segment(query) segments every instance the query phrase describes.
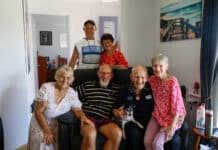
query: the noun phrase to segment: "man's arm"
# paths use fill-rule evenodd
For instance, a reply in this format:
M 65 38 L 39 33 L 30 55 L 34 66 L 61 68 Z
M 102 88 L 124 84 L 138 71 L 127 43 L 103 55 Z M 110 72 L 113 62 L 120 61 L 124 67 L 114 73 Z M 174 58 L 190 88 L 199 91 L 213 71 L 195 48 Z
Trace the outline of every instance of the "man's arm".
M 77 48 L 75 45 L 71 59 L 69 63 L 69 66 L 73 68 L 73 70 L 75 66 L 78 58 L 79 58 L 79 53 Z
M 88 124 L 94 127 L 94 125 L 91 121 L 91 120 L 88 119 L 82 109 L 78 108 L 74 108 L 73 111 L 78 119 L 81 121 L 81 126 L 86 125 L 84 124 Z

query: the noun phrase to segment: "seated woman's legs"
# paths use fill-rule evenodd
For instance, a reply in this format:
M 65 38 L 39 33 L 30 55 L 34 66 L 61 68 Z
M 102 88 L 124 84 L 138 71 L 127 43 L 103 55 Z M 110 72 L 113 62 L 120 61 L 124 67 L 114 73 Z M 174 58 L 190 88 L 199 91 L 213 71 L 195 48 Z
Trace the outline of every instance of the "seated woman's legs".
M 95 149 L 96 145 L 96 138 L 97 132 L 95 127 L 91 127 L 93 126 L 87 124 L 87 125 L 82 126 L 81 129 L 81 134 L 83 137 L 82 143 L 81 146 L 81 150 L 95 150 L 96 148 Z
M 132 122 L 130 122 L 125 125 L 126 140 L 125 144 L 126 142 L 126 150 L 142 150 L 146 149 L 144 148 L 143 139 L 145 131 L 145 129 L 142 129 L 138 127 L 138 125 Z
M 144 139 L 144 143 L 146 150 L 153 150 L 153 142 L 156 135 L 159 131 L 160 130 L 160 126 L 158 124 L 156 119 L 152 117 L 151 118 L 147 126 L 145 133 Z

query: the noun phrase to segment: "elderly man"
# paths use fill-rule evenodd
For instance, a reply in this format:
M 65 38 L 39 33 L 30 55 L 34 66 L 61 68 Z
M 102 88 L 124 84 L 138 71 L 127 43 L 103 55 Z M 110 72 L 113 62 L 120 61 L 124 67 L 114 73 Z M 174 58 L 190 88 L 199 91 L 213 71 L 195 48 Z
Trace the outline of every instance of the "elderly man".
M 91 120 L 93 124 L 81 124 L 81 134 L 83 137 L 81 148 L 83 150 L 95 150 L 96 142 L 96 136 L 98 131 L 104 135 L 107 139 L 104 145 L 103 150 L 118 150 L 121 139 L 121 129 L 111 120 L 112 114 L 112 110 L 116 101 L 119 90 L 119 86 L 111 82 L 112 74 L 112 68 L 108 65 L 105 64 L 100 66 L 97 74 L 100 80 L 96 81 L 89 81 L 77 87 L 79 97 L 83 104 L 82 108 L 85 113 L 87 118 Z
M 130 75 L 131 84 L 128 86 L 121 89 L 116 106 L 114 107 L 117 109 L 113 109 L 113 115 L 122 120 L 126 117 L 127 111 L 129 108 L 133 109 L 133 113 L 134 119 L 140 124 L 138 124 L 134 122 L 129 122 L 125 125 L 126 141 L 126 149 L 131 150 L 145 150 L 144 146 L 143 141 L 145 130 L 152 113 L 153 109 L 154 103 L 152 92 L 148 83 L 147 84 L 147 79 L 148 77 L 146 68 L 140 65 L 136 65 L 138 66 L 133 67 Z M 141 124 L 141 126 L 138 125 Z

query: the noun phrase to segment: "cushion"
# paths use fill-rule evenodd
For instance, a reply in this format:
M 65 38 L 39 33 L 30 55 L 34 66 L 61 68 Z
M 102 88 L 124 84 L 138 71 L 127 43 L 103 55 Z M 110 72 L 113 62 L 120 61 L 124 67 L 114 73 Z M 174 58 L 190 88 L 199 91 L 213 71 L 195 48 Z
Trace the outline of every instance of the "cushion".
M 71 124 L 77 121 L 77 119 L 72 110 L 70 110 L 70 111 L 63 114 L 57 117 L 57 120 L 63 123 L 67 124 Z

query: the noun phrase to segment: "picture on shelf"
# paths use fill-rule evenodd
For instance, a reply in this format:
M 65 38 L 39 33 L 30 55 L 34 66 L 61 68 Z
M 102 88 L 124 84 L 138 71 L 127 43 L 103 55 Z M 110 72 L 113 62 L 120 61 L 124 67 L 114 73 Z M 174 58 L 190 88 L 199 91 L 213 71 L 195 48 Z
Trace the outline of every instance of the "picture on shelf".
M 52 32 L 50 31 L 40 31 L 40 45 L 52 45 Z

